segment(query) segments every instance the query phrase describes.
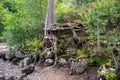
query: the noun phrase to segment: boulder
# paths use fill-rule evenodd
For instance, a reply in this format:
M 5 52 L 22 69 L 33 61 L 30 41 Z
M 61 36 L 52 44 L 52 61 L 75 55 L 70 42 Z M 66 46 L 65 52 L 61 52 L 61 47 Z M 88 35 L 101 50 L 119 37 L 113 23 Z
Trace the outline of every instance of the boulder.
M 35 64 L 37 60 L 37 55 L 33 52 L 32 52 L 27 55 L 25 56 L 28 57 L 31 59 L 31 63 L 34 63 Z
M 4 71 L 0 71 L 0 80 L 5 80 L 5 78 L 3 72 Z
M 30 64 L 32 65 L 26 66 L 28 67 L 23 68 L 22 73 L 26 75 L 27 75 L 33 72 L 35 68 L 34 65 Z
M 5 53 L 4 52 L 0 52 L 0 58 L 4 60 L 6 60 L 5 57 Z
M 25 74 L 18 74 L 20 75 L 16 75 L 14 78 L 14 80 L 23 80 L 23 79 L 25 76 Z
M 31 64 L 31 59 L 30 58 L 26 58 L 22 60 L 21 60 L 19 64 L 20 67 L 26 67 Z
M 53 58 L 54 55 L 53 54 L 51 51 L 47 51 L 45 57 L 47 58 L 45 59 L 49 59 Z
M 72 62 L 73 60 L 74 62 L 74 59 L 72 57 L 68 59 L 68 66 L 70 69 Z
M 67 63 L 66 59 L 62 58 L 60 58 L 58 62 L 60 67 L 68 67 L 68 61 Z
M 21 60 L 20 58 L 14 58 L 12 61 L 13 64 L 15 65 L 19 65 L 19 64 Z
M 53 59 L 46 59 L 44 63 L 45 66 L 52 66 L 54 63 Z
M 14 59 L 15 58 L 15 54 L 12 52 L 8 51 L 4 53 L 5 55 L 5 59 L 10 60 L 10 61 Z
M 88 61 L 86 60 L 88 59 L 79 59 L 79 61 L 78 62 L 74 61 L 72 61 L 70 68 L 70 74 L 72 75 L 76 74 L 80 74 L 84 73 L 84 72 L 87 68 Z
M 8 77 L 9 76 L 5 77 L 5 80 L 15 80 L 14 77 L 15 76 L 10 76 Z
M 23 53 L 19 50 L 18 51 L 14 51 L 15 53 L 15 57 L 17 58 L 21 58 L 21 59 L 25 58 L 25 54 Z

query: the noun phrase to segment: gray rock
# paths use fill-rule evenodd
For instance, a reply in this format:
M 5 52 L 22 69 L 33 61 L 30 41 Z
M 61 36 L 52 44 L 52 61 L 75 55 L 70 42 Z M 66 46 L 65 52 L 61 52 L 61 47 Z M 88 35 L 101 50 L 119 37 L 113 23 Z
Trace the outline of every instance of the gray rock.
M 5 53 L 4 52 L 0 52 L 0 58 L 4 60 L 5 60 Z
M 88 65 L 87 67 L 88 62 L 87 59 L 79 59 L 79 61 L 78 62 L 72 61 L 70 69 L 70 73 L 71 75 L 74 74 L 80 74 L 85 73 L 83 72 L 87 69 Z
M 47 60 L 48 59 L 51 59 L 53 57 L 53 53 L 52 53 L 49 51 L 47 51 L 45 56 Z
M 59 62 L 59 66 L 64 67 L 68 67 L 68 61 L 67 63 L 66 59 L 62 58 L 60 58 L 58 62 Z
M 31 64 L 31 59 L 30 58 L 26 58 L 22 60 L 21 60 L 19 64 L 20 67 L 26 67 Z
M 14 80 L 23 80 L 23 78 L 24 78 L 26 74 L 18 74 L 20 75 L 16 75 L 14 78 Z
M 74 59 L 72 57 L 68 59 L 68 66 L 70 69 L 72 62 L 73 60 L 74 62 Z
M 13 64 L 15 65 L 19 65 L 19 64 L 21 60 L 20 58 L 14 58 L 12 61 Z
M 44 63 L 45 66 L 52 66 L 54 63 L 53 59 L 46 59 Z
M 8 76 L 10 77 L 5 77 L 5 80 L 15 80 L 14 77 L 15 76 Z
M 18 58 L 25 58 L 25 54 L 23 53 L 19 50 L 17 51 L 15 51 L 15 57 Z
M 32 64 L 28 66 L 23 69 L 22 72 L 23 74 L 27 75 L 33 72 L 35 68 L 34 65 L 33 66 Z
M 9 60 L 13 60 L 15 56 L 15 54 L 11 52 L 7 52 L 3 53 L 5 54 L 5 59 Z
M 2 71 L 0 71 L 0 80 L 5 80 L 5 79 L 4 75 Z

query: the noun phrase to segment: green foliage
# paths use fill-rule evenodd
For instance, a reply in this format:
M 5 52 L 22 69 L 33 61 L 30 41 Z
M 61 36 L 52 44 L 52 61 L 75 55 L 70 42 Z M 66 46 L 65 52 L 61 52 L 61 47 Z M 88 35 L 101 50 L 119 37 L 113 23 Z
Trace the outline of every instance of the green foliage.
M 116 75 L 114 71 L 108 71 L 104 72 L 102 71 L 98 71 L 99 74 L 104 76 L 108 79 L 112 80 L 116 80 Z
M 61 21 L 61 17 L 62 17 L 64 13 L 68 12 L 69 8 L 68 4 L 67 6 L 66 4 L 66 0 L 58 1 L 60 0 L 55 0 L 55 5 L 56 3 L 55 8 L 55 14 L 57 21 Z
M 43 34 L 40 32 L 44 26 L 46 16 L 47 6 L 47 0 L 5 0 L 1 0 L 0 3 L 0 37 L 4 29 L 4 37 L 5 37 L 7 42 L 12 46 L 18 46 L 27 49 L 33 49 L 31 48 L 37 47 L 40 42 L 40 39 Z M 87 31 L 89 34 L 89 39 L 90 43 L 88 44 L 96 44 L 97 36 L 97 31 L 96 26 L 99 26 L 100 28 L 100 33 L 105 33 L 108 35 L 100 35 L 100 43 L 103 43 L 104 40 L 106 40 L 110 43 L 108 44 L 116 44 L 120 41 L 118 33 L 119 31 L 118 29 L 114 29 L 108 32 L 106 28 L 107 25 L 109 20 L 112 22 L 113 26 L 117 27 L 116 26 L 116 23 L 117 21 L 120 17 L 120 9 L 119 0 L 69 0 L 69 3 L 68 0 L 55 0 L 55 16 L 58 23 L 70 22 L 74 22 L 76 23 L 78 22 L 83 24 L 86 26 L 88 26 L 88 30 Z M 77 53 L 78 55 L 80 54 L 79 49 Z M 35 42 L 37 42 L 37 45 L 34 45 Z M 116 35 L 112 37 L 111 35 Z M 108 37 L 107 39 L 105 38 Z M 117 34 L 116 32 L 117 30 Z
M 119 12 L 120 14 L 119 9 L 120 9 L 119 6 L 119 2 L 116 0 L 98 0 L 90 4 L 89 5 L 88 7 L 88 3 L 86 6 L 89 8 L 85 8 L 86 12 L 85 14 L 83 13 L 84 14 L 80 14 L 80 16 L 84 24 L 94 26 L 92 27 L 96 26 L 100 26 L 100 27 L 104 26 L 102 27 L 106 26 L 107 23 L 109 19 L 112 19 L 112 21 L 115 21 L 120 17 Z
M 58 21 L 61 23 L 65 23 L 68 22 L 71 23 L 69 22 L 73 23 L 75 22 L 76 23 L 80 23 L 79 16 L 78 18 L 79 15 L 77 11 L 73 10 L 69 11 L 61 15 L 59 19 L 58 17 Z
M 8 12 L 9 10 L 8 14 L 5 15 L 5 19 L 4 24 L 6 26 L 5 29 L 4 36 L 6 39 L 6 40 L 10 46 L 19 47 L 27 49 L 31 49 L 35 47 L 37 47 L 37 46 L 31 45 L 36 41 L 34 41 L 36 38 L 40 40 L 41 39 L 39 39 L 42 34 L 40 34 L 40 30 L 43 28 L 43 24 L 45 20 L 46 7 L 45 7 L 47 4 L 47 0 L 41 1 L 43 0 L 37 0 L 34 2 L 33 0 L 29 0 L 29 2 L 26 0 L 22 1 L 14 0 L 14 2 L 10 1 L 11 2 L 7 2 L 11 4 L 5 4 L 7 8 L 8 7 Z M 10 12 L 9 8 L 12 9 L 10 8 L 14 6 L 10 6 L 13 5 L 14 5 L 17 10 L 17 11 L 13 13 L 13 11 L 11 14 L 11 10 Z M 40 4 L 41 2 L 41 6 Z M 33 47 L 31 46 L 35 46 Z
M 81 58 L 85 58 L 89 56 L 86 54 L 85 53 L 85 49 L 84 48 L 82 49 L 78 49 L 76 53 L 76 60 L 80 59 Z
M 4 29 L 4 27 L 3 23 L 5 19 L 4 20 L 5 16 L 6 12 L 7 14 L 7 10 L 2 6 L 4 5 L 0 4 L 0 36 L 2 36 L 2 33 Z
M 85 49 L 78 49 L 76 53 L 78 57 L 79 56 L 83 56 L 81 55 L 85 54 Z
M 91 56 L 89 59 L 89 63 L 97 62 L 96 63 L 97 65 L 101 65 L 106 63 L 106 59 L 102 57 L 95 55 Z
M 8 11 L 15 13 L 13 12 L 17 12 L 17 10 L 14 3 L 16 2 L 13 1 L 9 2 L 11 1 L 6 1 L 4 2 L 3 3 L 3 7 L 8 9 Z M 11 2 L 12 2 L 12 3 L 11 4 Z

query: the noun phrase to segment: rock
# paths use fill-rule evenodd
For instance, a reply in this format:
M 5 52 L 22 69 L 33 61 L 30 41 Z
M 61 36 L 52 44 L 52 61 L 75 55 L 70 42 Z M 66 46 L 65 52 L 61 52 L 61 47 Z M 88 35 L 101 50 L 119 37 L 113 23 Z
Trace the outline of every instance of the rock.
M 68 67 L 68 63 L 64 58 L 60 58 L 58 62 L 59 62 L 59 66 L 62 67 Z
M 23 80 L 23 79 L 25 76 L 25 74 L 21 74 L 17 75 L 13 78 L 16 80 Z
M 12 60 L 15 58 L 15 54 L 11 52 L 5 52 L 4 55 L 5 53 L 5 57 L 6 59 L 11 61 Z
M 54 58 L 53 57 L 53 53 L 52 53 L 49 51 L 47 51 L 45 56 L 47 60 L 48 59 Z
M 15 80 L 14 77 L 15 76 L 8 76 L 10 77 L 5 77 L 5 80 Z
M 21 60 L 19 64 L 20 67 L 26 67 L 31 64 L 31 59 L 30 58 L 26 58 L 22 60 Z
M 5 80 L 5 78 L 3 72 L 4 71 L 0 71 L 0 80 Z
M 72 57 L 68 59 L 68 66 L 70 69 L 72 62 L 73 60 L 74 62 L 74 59 Z
M 32 65 L 30 65 L 26 67 L 22 70 L 22 73 L 27 75 L 33 72 L 35 68 L 34 65 L 30 64 Z
M 84 72 L 87 68 L 88 61 L 86 60 L 88 59 L 79 59 L 79 61 L 78 62 L 72 61 L 70 69 L 70 74 L 72 75 L 76 74 L 80 74 L 84 73 Z
M 4 52 L 0 52 L 0 58 L 4 60 L 6 60 L 5 57 L 5 53 Z
M 13 64 L 15 65 L 19 65 L 19 64 L 21 60 L 20 58 L 14 58 L 12 61 Z
M 29 57 L 31 59 L 31 63 L 34 63 L 35 64 L 37 60 L 37 56 L 34 52 L 30 52 L 32 53 L 28 53 L 30 54 L 25 57 Z
M 44 63 L 45 66 L 52 66 L 54 63 L 53 59 L 46 59 Z
M 32 63 L 35 63 L 37 59 L 37 57 L 34 52 L 27 51 L 23 51 L 19 50 L 18 51 L 14 51 L 15 53 L 15 57 L 20 59 L 29 58 L 30 58 Z
M 25 54 L 23 53 L 19 50 L 17 51 L 18 50 L 14 51 L 15 53 L 15 57 L 17 58 L 21 58 L 21 59 L 25 58 Z

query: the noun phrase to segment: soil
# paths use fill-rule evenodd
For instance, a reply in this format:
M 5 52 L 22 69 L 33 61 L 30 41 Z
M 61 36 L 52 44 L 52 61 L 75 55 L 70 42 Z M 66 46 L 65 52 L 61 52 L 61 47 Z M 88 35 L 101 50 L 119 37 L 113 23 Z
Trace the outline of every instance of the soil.
M 84 74 L 78 75 L 70 75 L 69 73 L 69 69 L 67 68 L 56 68 L 48 67 L 42 68 L 38 66 L 36 66 L 35 70 L 32 74 L 28 75 L 25 79 L 24 77 L 24 80 L 95 80 L 93 79 L 97 76 L 97 72 L 95 68 L 91 68 L 87 70 Z

